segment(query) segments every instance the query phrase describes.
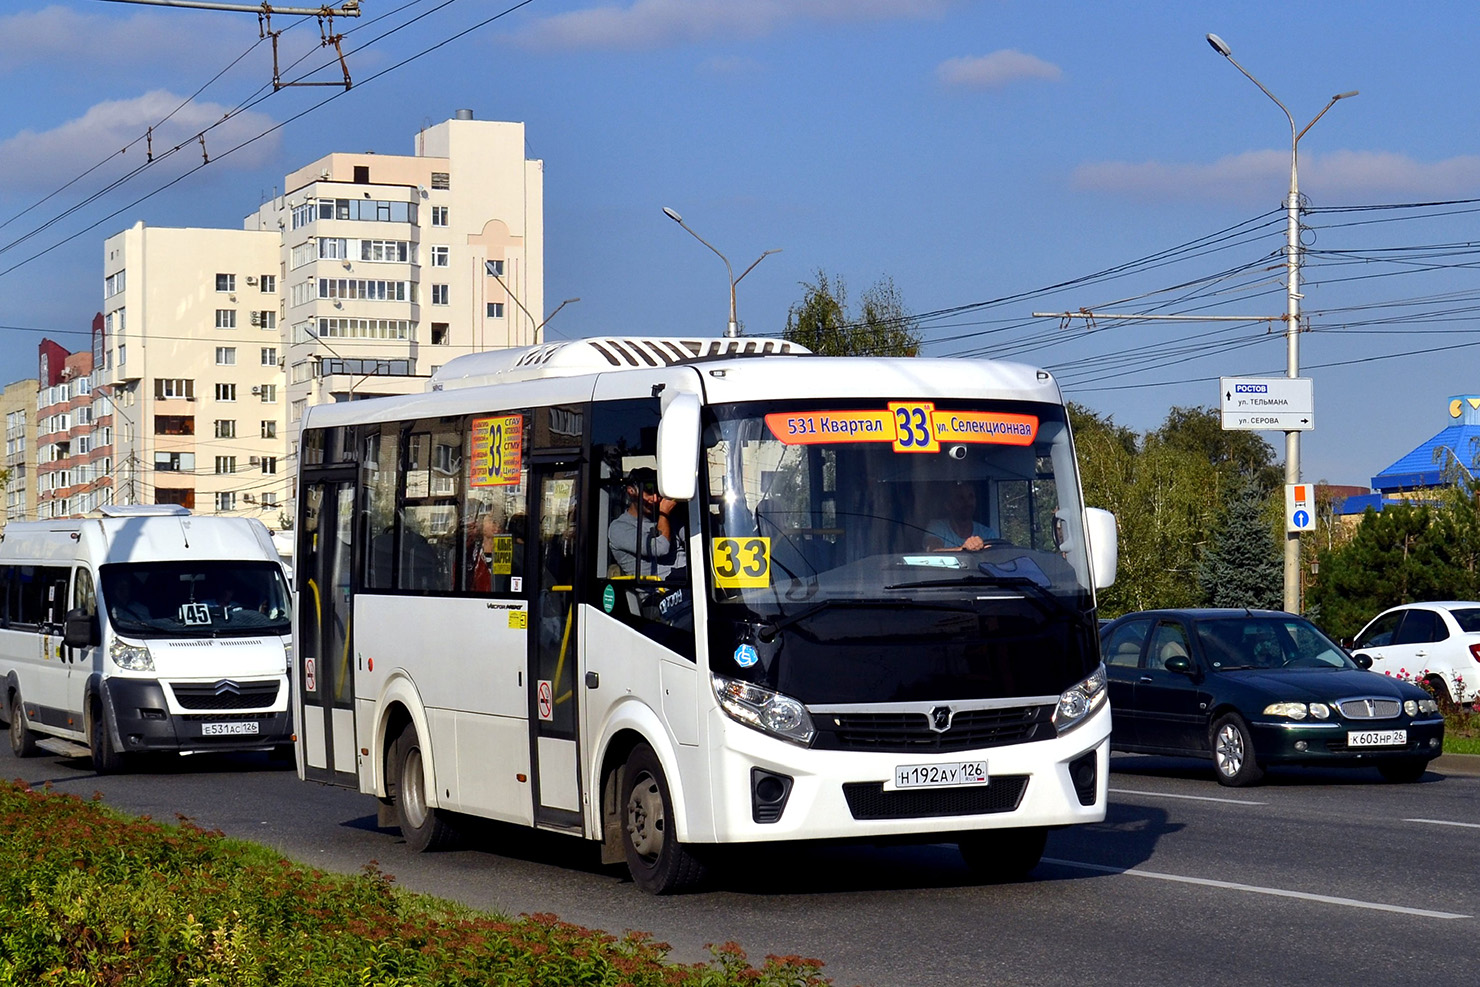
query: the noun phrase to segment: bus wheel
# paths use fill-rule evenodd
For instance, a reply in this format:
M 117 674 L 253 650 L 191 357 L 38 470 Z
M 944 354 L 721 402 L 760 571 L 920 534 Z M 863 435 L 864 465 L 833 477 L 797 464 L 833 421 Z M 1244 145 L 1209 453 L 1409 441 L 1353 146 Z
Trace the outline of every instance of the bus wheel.
M 124 755 L 114 745 L 102 703 L 98 698 L 94 696 L 89 705 L 88 731 L 92 765 L 96 773 L 100 775 L 112 774 L 121 770 L 124 764 Z
M 659 895 L 680 893 L 694 886 L 703 876 L 705 868 L 689 849 L 678 841 L 673 826 L 674 815 L 670 793 L 658 757 L 648 745 L 641 744 L 632 751 L 627 760 L 622 783 L 624 845 L 629 870 L 635 884 L 648 893 Z
M 33 757 L 40 753 L 35 737 L 28 727 L 20 694 L 18 690 L 13 696 L 9 712 L 10 716 L 9 729 L 10 742 L 14 755 L 19 758 Z
M 1047 831 L 1046 827 L 1025 827 L 1023 828 L 979 831 L 960 835 L 957 844 L 963 859 L 974 877 L 990 883 L 1023 881 L 1039 863 L 1045 850 Z
M 423 753 L 415 727 L 407 725 L 391 749 L 396 769 L 392 796 L 400 829 L 408 847 L 417 852 L 435 851 L 448 847 L 455 841 L 456 833 L 443 810 L 430 807 L 427 797 L 427 782 Z

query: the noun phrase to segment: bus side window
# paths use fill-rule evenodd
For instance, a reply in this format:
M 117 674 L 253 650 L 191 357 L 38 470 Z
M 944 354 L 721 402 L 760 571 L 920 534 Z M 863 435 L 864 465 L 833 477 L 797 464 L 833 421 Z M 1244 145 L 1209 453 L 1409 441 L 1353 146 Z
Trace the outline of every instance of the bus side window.
M 85 616 L 91 617 L 96 615 L 97 609 L 95 587 L 90 570 L 85 567 L 79 567 L 75 573 L 73 587 L 73 597 L 70 609 L 82 611 Z

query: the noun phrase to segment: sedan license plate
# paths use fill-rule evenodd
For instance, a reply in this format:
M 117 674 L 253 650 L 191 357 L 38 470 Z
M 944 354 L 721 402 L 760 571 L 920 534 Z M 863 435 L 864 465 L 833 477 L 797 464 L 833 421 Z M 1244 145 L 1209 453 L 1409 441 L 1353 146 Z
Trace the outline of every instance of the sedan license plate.
M 989 784 L 986 760 L 977 761 L 930 764 L 900 765 L 895 768 L 892 788 L 897 789 L 979 786 Z
M 238 721 L 236 722 L 210 722 L 202 724 L 202 736 L 256 735 L 259 731 L 259 724 L 254 721 Z
M 1405 729 L 1379 731 L 1349 731 L 1347 741 L 1348 747 L 1404 746 L 1407 742 L 1407 734 Z

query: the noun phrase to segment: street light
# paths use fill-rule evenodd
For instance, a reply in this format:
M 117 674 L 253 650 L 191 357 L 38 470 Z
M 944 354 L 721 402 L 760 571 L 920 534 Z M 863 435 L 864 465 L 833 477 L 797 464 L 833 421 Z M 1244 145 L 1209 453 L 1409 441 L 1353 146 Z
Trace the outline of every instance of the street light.
M 544 328 L 565 305 L 581 301 L 580 297 L 573 297 L 561 301 L 551 313 L 535 328 L 534 337 L 538 342 L 540 330 Z
M 1210 46 L 1227 60 L 1277 105 L 1289 121 L 1291 133 L 1290 185 L 1287 202 L 1287 328 L 1287 378 L 1299 377 L 1298 349 L 1300 301 L 1299 268 L 1301 247 L 1299 227 L 1299 195 L 1297 166 L 1298 142 L 1337 101 L 1358 95 L 1356 90 L 1339 93 L 1331 98 L 1323 109 L 1302 128 L 1297 130 L 1293 115 L 1265 86 L 1234 59 L 1230 47 L 1218 36 L 1211 33 L 1205 36 Z M 1300 556 L 1300 532 L 1287 532 L 1284 556 L 1284 606 L 1287 611 L 1300 612 L 1299 576 Z M 1287 484 L 1299 483 L 1299 463 L 1300 431 L 1286 431 L 1285 479 Z
M 712 251 L 725 263 L 730 282 L 730 303 L 729 320 L 726 333 L 727 338 L 740 336 L 736 314 L 736 285 L 767 256 L 781 251 L 780 247 L 763 252 L 739 277 L 735 277 L 729 261 L 724 255 L 683 222 L 682 217 L 674 210 L 666 206 L 661 208 L 665 214 Z

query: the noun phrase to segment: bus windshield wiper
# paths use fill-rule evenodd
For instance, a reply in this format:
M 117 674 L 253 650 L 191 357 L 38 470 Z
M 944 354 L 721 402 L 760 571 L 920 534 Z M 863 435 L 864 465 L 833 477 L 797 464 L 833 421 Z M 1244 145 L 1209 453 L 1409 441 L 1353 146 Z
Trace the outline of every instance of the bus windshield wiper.
M 905 601 L 898 599 L 837 598 L 822 600 L 795 612 L 781 614 L 775 619 L 759 626 L 758 633 L 763 641 L 770 642 L 782 629 L 833 607 L 863 607 L 874 608 L 882 606 L 894 607 Z
M 1085 615 L 1037 579 L 1028 576 L 998 575 L 982 573 L 968 573 L 954 578 L 931 580 L 922 580 L 886 585 L 885 589 L 937 588 L 987 586 L 1025 590 L 1022 597 L 1046 615 L 1052 616 L 1056 612 L 1066 614 L 1082 620 Z

